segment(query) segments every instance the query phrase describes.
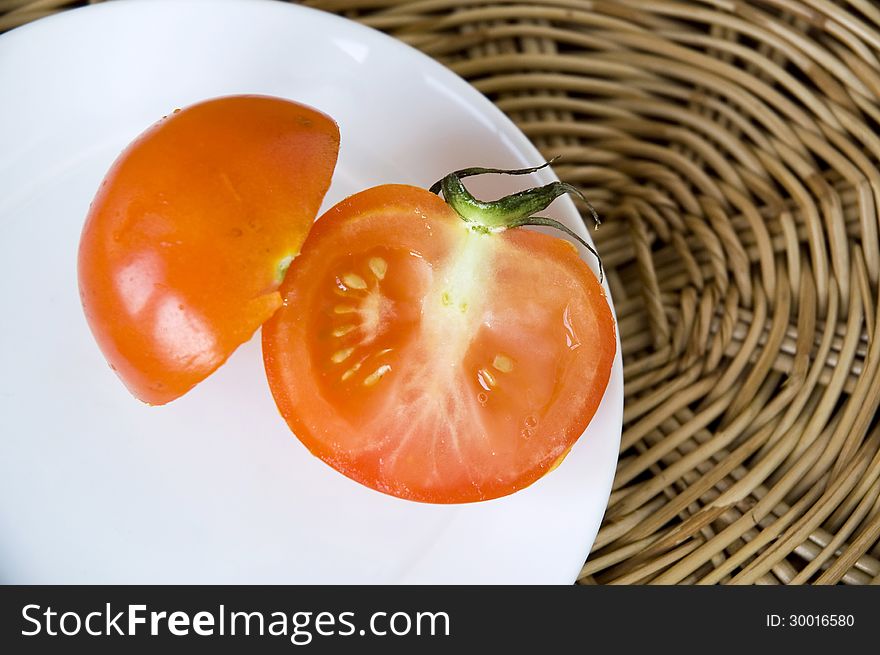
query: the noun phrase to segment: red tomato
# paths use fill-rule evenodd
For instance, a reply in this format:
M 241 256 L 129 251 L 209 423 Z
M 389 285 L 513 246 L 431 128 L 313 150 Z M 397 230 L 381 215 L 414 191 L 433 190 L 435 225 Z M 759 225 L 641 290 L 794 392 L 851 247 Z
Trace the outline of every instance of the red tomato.
M 569 242 L 541 233 L 519 229 L 493 230 L 464 221 L 448 204 L 427 190 L 390 184 L 364 191 L 338 204 L 317 221 L 281 287 L 283 306 L 263 327 L 263 351 L 270 386 L 279 409 L 295 434 L 313 453 L 350 478 L 379 491 L 412 500 L 439 503 L 479 501 L 509 494 L 532 483 L 554 467 L 582 434 L 597 409 L 609 378 L 616 345 L 613 317 L 600 284 Z
M 119 156 L 104 180 L 90 208 L 81 237 L 78 264 L 80 294 L 89 325 L 109 364 L 137 398 L 158 406 L 179 397 L 221 365 L 282 303 L 277 290 L 289 262 L 298 253 L 330 182 L 339 147 L 339 129 L 330 118 L 310 108 L 281 99 L 256 96 L 235 96 L 206 101 L 169 115 L 147 130 Z

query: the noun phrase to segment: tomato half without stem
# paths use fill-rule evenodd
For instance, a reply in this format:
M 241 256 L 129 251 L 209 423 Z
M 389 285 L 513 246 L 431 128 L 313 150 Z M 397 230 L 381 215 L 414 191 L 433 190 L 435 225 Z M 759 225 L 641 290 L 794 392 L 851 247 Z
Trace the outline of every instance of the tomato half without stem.
M 80 293 L 87 321 L 107 361 L 137 399 L 159 406 L 179 397 L 218 368 L 282 304 L 278 287 L 314 220 L 331 180 L 339 148 L 339 131 L 333 120 L 316 110 L 288 100 L 262 96 L 231 96 L 205 101 L 168 115 L 132 142 L 113 163 L 91 205 L 80 240 L 78 266 Z
M 449 175 L 438 185 L 447 201 L 424 189 L 401 185 L 378 186 L 347 198 L 319 218 L 280 288 L 284 304 L 263 327 L 263 353 L 269 384 L 278 408 L 296 436 L 315 455 L 358 483 L 401 498 L 432 503 L 459 503 L 481 501 L 510 494 L 536 481 L 559 463 L 586 428 L 599 405 L 607 385 L 616 348 L 615 325 L 602 285 L 569 241 L 520 227 L 532 224 L 563 226 L 535 215 L 559 195 L 575 189 L 559 182 L 487 203 L 475 200 L 465 189 L 460 178 L 484 172 L 531 172 L 470 169 Z

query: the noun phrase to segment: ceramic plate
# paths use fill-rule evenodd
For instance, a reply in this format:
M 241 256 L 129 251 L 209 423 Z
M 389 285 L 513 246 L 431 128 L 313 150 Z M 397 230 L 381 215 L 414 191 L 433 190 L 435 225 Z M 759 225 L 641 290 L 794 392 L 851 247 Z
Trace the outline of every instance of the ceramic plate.
M 470 166 L 520 167 L 540 163 L 542 158 L 520 131 L 477 91 L 434 61 L 386 36 L 339 17 L 291 5 L 263 1 L 102 3 L 39 21 L 0 36 L 0 300 L 0 583 L 572 583 L 589 551 L 605 509 L 618 453 L 622 412 L 622 371 L 619 355 L 603 403 L 584 436 L 558 470 L 513 496 L 473 505 L 433 506 L 398 500 L 357 485 L 312 456 L 290 433 L 275 407 L 264 376 L 258 336 L 240 348 L 220 370 L 186 396 L 166 407 L 150 408 L 134 400 L 105 363 L 90 334 L 79 304 L 75 266 L 79 235 L 90 200 L 111 162 L 132 138 L 174 108 L 225 94 L 252 93 L 287 97 L 318 108 L 338 120 L 342 136 L 340 159 L 324 208 L 354 192 L 381 183 L 396 182 L 427 186 L 452 169 Z M 545 170 L 528 180 L 474 180 L 472 189 L 486 197 L 555 179 Z M 588 236 L 571 201 L 560 198 L 549 213 Z

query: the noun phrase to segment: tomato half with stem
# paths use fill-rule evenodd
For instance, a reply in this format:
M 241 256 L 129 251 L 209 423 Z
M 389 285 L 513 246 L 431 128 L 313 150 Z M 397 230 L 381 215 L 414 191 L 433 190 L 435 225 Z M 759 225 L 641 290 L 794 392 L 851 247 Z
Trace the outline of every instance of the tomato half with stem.
M 555 467 L 585 430 L 604 395 L 616 349 L 615 324 L 602 286 L 569 241 L 520 227 L 556 223 L 533 215 L 570 187 L 559 182 L 490 203 L 476 202 L 459 181 L 468 174 L 499 171 L 472 169 L 446 177 L 442 188 L 447 201 L 424 189 L 398 185 L 379 186 L 347 198 L 318 219 L 281 287 L 283 306 L 263 327 L 264 360 L 274 400 L 293 432 L 313 453 L 350 478 L 379 491 L 410 500 L 437 503 L 473 502 L 503 496 L 529 485 Z
M 179 397 L 219 367 L 282 304 L 278 289 L 290 260 L 298 253 L 330 183 L 339 148 L 339 130 L 332 119 L 313 109 L 284 99 L 260 96 L 231 96 L 205 101 L 168 115 L 131 143 L 112 165 L 91 205 L 81 237 L 78 260 L 80 294 L 88 323 L 106 359 L 136 398 L 158 406 Z

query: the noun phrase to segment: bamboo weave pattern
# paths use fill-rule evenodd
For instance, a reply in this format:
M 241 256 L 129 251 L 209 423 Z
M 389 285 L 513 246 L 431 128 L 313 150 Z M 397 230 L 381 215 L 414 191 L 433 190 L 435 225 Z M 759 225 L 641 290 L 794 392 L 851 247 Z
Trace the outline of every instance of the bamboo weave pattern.
M 718 584 L 880 583 L 880 425 L 874 420 L 880 397 L 878 206 L 880 199 L 880 7 L 871 0 L 693 0 L 529 0 L 309 0 L 306 4 L 355 19 L 403 40 L 452 68 L 505 111 L 548 157 L 563 155 L 554 167 L 560 178 L 581 188 L 605 220 L 595 237 L 616 302 L 625 368 L 625 413 L 621 455 L 607 515 L 578 581 L 584 584 Z M 85 3 L 54 0 L 0 0 L 0 31 Z

